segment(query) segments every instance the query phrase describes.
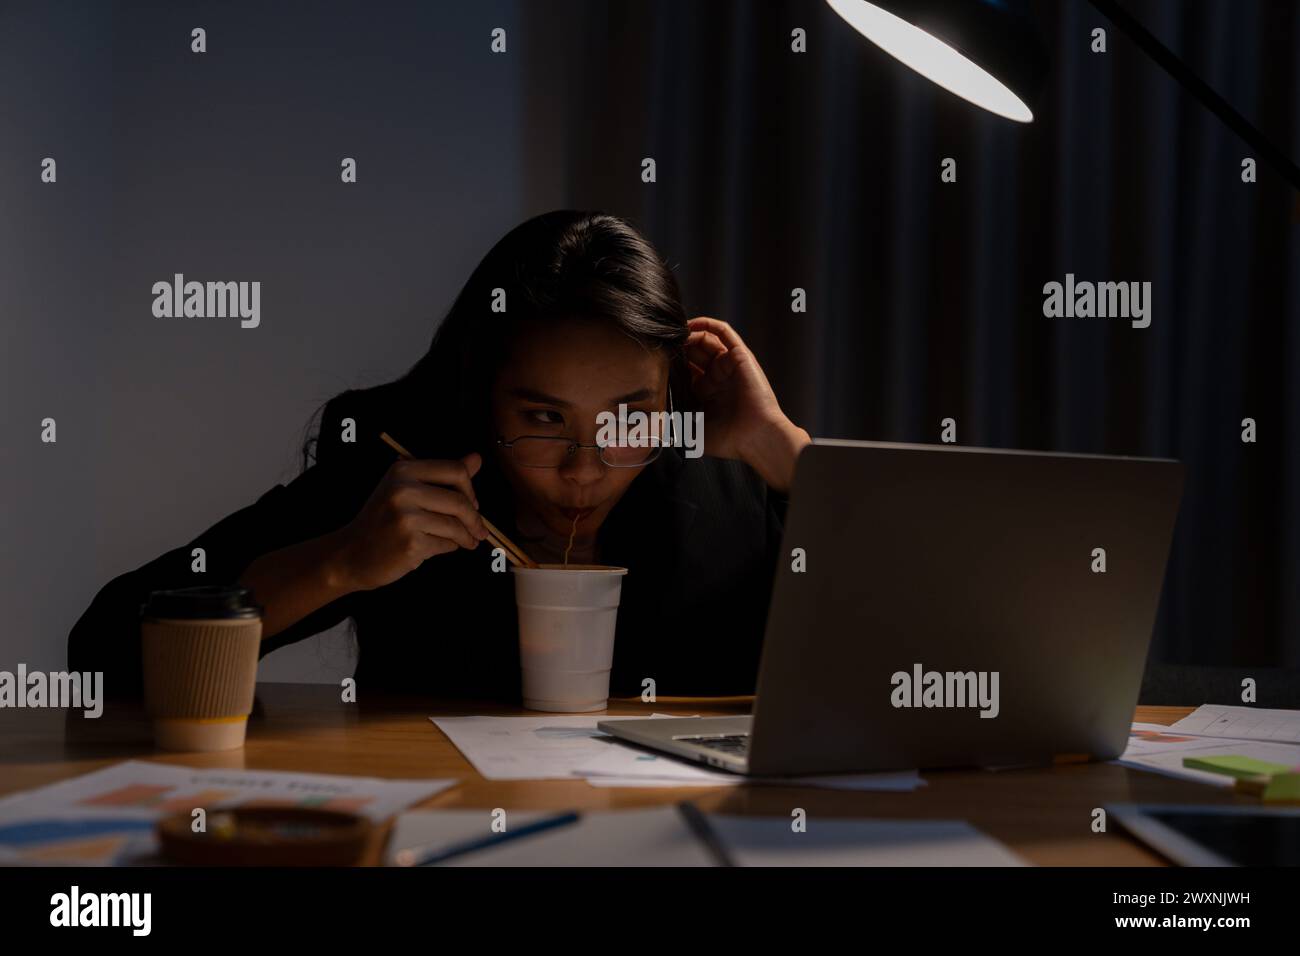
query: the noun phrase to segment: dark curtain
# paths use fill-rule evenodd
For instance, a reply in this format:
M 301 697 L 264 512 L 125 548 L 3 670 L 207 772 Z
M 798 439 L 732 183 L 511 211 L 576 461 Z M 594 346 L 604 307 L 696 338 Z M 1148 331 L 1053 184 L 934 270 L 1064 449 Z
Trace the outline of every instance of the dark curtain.
M 1051 66 L 1034 124 L 1020 125 L 987 114 L 916 76 L 857 34 L 820 2 L 565 2 L 524 3 L 518 41 L 528 82 L 523 167 L 530 208 L 599 207 L 634 219 L 675 266 L 691 312 L 732 322 L 758 354 L 790 416 L 818 436 L 937 443 L 941 418 L 955 418 L 960 444 L 1181 458 L 1187 480 L 1153 647 L 1154 662 L 1251 668 L 1300 665 L 1300 236 L 1294 193 L 1261 160 L 1256 184 L 1241 182 L 1241 160 L 1253 152 L 1086 2 L 1039 3 L 1035 12 Z M 1290 156 L 1300 155 L 1300 5 L 1290 2 L 1147 0 L 1126 8 Z M 1151 281 L 1152 326 L 1136 330 L 1124 319 L 1050 319 L 1043 316 L 1043 285 L 1068 273 L 1089 281 Z M 957 183 L 940 183 L 942 158 L 957 159 Z M 1108 53 L 1090 52 L 1092 28 L 1106 28 Z M 656 158 L 658 182 L 642 184 L 640 162 Z M 808 311 L 791 313 L 791 289 L 807 290 Z M 806 29 L 808 53 L 791 52 L 791 30 Z M 1259 423 L 1255 445 L 1240 440 L 1245 416 Z

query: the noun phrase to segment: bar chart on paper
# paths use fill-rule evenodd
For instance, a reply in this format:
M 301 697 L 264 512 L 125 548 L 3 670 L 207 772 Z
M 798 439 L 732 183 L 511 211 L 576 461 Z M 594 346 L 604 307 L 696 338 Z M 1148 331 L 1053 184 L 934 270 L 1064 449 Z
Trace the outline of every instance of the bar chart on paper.
M 77 802 L 81 806 L 112 807 L 129 807 L 151 810 L 163 814 L 183 811 L 188 808 L 225 806 L 236 800 L 242 806 L 263 806 L 317 808 L 350 812 L 361 812 L 364 807 L 374 800 L 374 796 L 346 796 L 312 793 L 283 797 L 260 797 L 247 791 L 235 789 L 207 789 L 187 790 L 183 787 L 159 785 L 130 785 L 89 796 Z
M 0 863 L 19 864 L 68 863 L 83 865 L 112 865 L 156 850 L 154 829 L 158 820 L 170 814 L 244 806 L 308 807 L 355 812 L 378 822 L 455 784 L 454 780 L 402 780 L 264 771 L 201 769 L 134 761 L 129 761 L 0 800 Z

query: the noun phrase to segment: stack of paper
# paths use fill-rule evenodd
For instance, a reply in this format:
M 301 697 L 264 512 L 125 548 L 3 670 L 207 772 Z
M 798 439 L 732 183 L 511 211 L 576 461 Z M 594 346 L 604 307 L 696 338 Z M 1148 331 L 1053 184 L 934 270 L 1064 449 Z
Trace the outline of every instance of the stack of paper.
M 535 812 L 507 812 L 504 832 L 494 834 L 493 825 L 500 826 L 499 817 L 486 810 L 414 811 L 398 815 L 386 854 L 390 866 L 400 850 L 418 848 L 425 852 L 444 849 L 489 836 L 501 842 L 449 859 L 442 866 L 713 866 L 711 854 L 684 823 L 675 806 L 642 811 L 608 812 L 583 814 L 577 823 L 518 838 L 507 838 L 512 828 L 524 827 L 551 814 Z
M 968 823 L 957 820 L 809 819 L 805 833 L 792 830 L 789 819 L 760 817 L 715 815 L 707 818 L 737 866 L 903 866 L 941 867 L 964 866 L 1026 866 L 1024 860 Z
M 429 718 L 485 778 L 495 780 L 534 779 L 583 779 L 597 787 L 633 787 L 734 786 L 745 782 L 841 789 L 906 791 L 925 785 L 916 770 L 881 773 L 818 775 L 792 778 L 753 778 L 705 768 L 665 755 L 661 756 L 617 742 L 595 727 L 600 720 L 637 718 L 576 717 L 477 717 Z M 653 713 L 652 718 L 677 716 Z
M 903 821 L 868 819 L 809 819 L 803 832 L 793 830 L 790 818 L 711 815 L 705 817 L 731 863 L 740 866 L 996 866 L 1023 865 L 1023 859 L 963 821 Z M 472 866 L 711 866 L 719 863 L 674 806 L 651 809 L 583 814 L 576 823 L 488 845 L 448 860 L 443 865 Z M 493 819 L 487 810 L 412 811 L 398 816 L 388 850 L 389 863 L 400 850 L 416 847 L 427 850 L 449 847 L 488 833 Z M 522 813 L 509 815 L 506 828 L 523 826 L 546 814 Z
M 0 802 L 0 863 L 109 865 L 129 862 L 157 851 L 154 829 L 158 820 L 167 814 L 249 805 L 317 807 L 358 813 L 377 823 L 456 784 L 455 780 L 401 780 L 272 771 L 204 769 L 130 760 L 84 775 L 11 796 Z
M 1133 723 L 1128 746 L 1116 763 L 1222 787 L 1233 787 L 1234 779 L 1231 775 L 1183 766 L 1185 758 L 1233 755 L 1285 766 L 1300 766 L 1300 712 L 1233 706 L 1204 706 L 1170 726 L 1141 723 Z
M 574 767 L 573 775 L 585 778 L 590 785 L 600 787 L 670 787 L 693 786 L 734 786 L 742 783 L 813 787 L 835 789 L 886 791 L 909 791 L 925 784 L 916 770 L 857 774 L 808 775 L 789 778 L 747 777 L 724 771 L 714 770 L 666 755 L 655 754 L 618 743 L 606 742 L 602 753 Z
M 1300 711 L 1233 706 L 1203 705 L 1193 713 L 1171 725 L 1170 730 L 1201 736 L 1300 744 Z

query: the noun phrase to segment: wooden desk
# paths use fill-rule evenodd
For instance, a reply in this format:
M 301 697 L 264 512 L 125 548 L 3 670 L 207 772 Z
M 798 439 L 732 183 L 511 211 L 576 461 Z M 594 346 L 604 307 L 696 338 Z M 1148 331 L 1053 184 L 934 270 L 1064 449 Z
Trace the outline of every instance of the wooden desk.
M 768 785 L 713 788 L 595 788 L 581 781 L 489 781 L 480 776 L 427 717 L 431 716 L 531 713 L 490 704 L 439 704 L 428 699 L 388 698 L 343 705 L 338 688 L 328 685 L 260 684 L 245 749 L 213 754 L 169 754 L 153 750 L 149 726 L 140 709 L 109 705 L 97 721 L 58 710 L 0 709 L 0 795 L 57 781 L 130 758 L 196 766 L 349 774 L 396 778 L 458 778 L 462 783 L 424 803 L 426 807 L 608 810 L 656 805 L 692 797 L 704 810 L 788 816 L 796 806 L 816 815 L 965 819 L 1032 862 L 1044 865 L 1157 865 L 1163 861 L 1114 826 L 1108 834 L 1091 833 L 1091 809 L 1108 802 L 1248 802 L 1229 791 L 1108 764 L 991 772 L 981 770 L 924 772 L 928 786 L 906 793 L 837 791 Z M 661 698 L 653 705 L 635 699 L 610 701 L 609 715 L 648 715 L 653 712 L 711 715 L 747 713 L 752 698 Z M 1134 720 L 1170 724 L 1192 708 L 1139 706 Z M 379 840 L 370 858 L 378 859 Z

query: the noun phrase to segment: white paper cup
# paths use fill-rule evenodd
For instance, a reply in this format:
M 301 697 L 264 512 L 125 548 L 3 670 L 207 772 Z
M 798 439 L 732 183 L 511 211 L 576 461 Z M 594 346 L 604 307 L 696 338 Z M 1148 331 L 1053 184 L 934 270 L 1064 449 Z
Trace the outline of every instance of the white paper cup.
M 600 711 L 607 706 L 621 579 L 628 569 L 617 566 L 575 565 L 542 565 L 538 568 L 513 567 L 518 613 L 523 705 L 531 710 L 574 713 Z

